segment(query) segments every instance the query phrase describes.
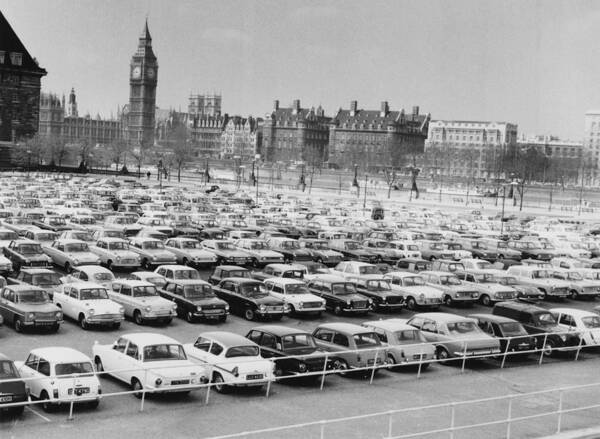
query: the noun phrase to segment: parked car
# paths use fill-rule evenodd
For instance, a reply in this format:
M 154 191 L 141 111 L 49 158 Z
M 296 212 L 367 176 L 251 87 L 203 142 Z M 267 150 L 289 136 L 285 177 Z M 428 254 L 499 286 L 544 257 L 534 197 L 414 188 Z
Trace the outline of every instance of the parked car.
M 228 303 L 231 312 L 242 316 L 248 320 L 254 320 L 258 317 L 279 320 L 289 311 L 289 306 L 279 299 L 276 299 L 268 294 L 262 287 L 262 283 L 254 279 L 238 278 L 225 278 L 214 289 L 217 296 Z
M 209 277 L 208 282 L 214 285 L 219 284 L 221 280 L 232 277 L 241 278 L 246 278 L 250 279 L 251 277 L 250 271 L 248 269 L 234 265 L 220 265 L 215 268 L 213 272 Z
M 446 248 L 442 242 L 438 241 L 422 240 L 417 242 L 421 252 L 422 258 L 428 260 L 433 261 L 437 259 L 454 260 L 454 252 Z
M 542 247 L 541 243 L 530 240 L 511 240 L 507 242 L 507 248 L 515 250 L 520 251 L 523 259 L 535 259 L 545 261 L 550 261 L 554 256 L 553 252 L 548 249 Z
M 235 243 L 235 247 L 249 254 L 252 258 L 252 265 L 255 267 L 260 267 L 267 264 L 280 263 L 284 263 L 284 255 L 281 253 L 270 249 L 268 245 L 264 240 L 258 239 L 252 239 L 246 238 L 244 239 L 238 239 Z M 257 236 L 254 232 L 253 236 Z
M 161 276 L 168 280 L 197 280 L 201 279 L 199 272 L 195 269 L 191 267 L 184 265 L 161 265 L 157 267 L 154 271 L 156 274 Z
M 384 278 L 389 281 L 393 291 L 403 296 L 406 307 L 410 310 L 415 310 L 418 308 L 427 308 L 438 309 L 442 303 L 443 296 L 443 292 L 440 288 L 435 288 L 426 284 L 426 279 L 422 276 L 416 273 L 397 271 L 385 273 Z
M 174 253 L 168 250 L 160 240 L 152 238 L 139 238 L 135 237 L 130 240 L 130 250 L 138 254 L 143 269 L 151 271 L 153 267 L 166 264 L 175 264 L 177 259 Z
M 479 292 L 470 285 L 464 283 L 453 273 L 441 271 L 427 271 L 420 274 L 426 281 L 427 285 L 443 291 L 442 302 L 447 306 L 451 306 L 459 304 L 471 305 L 478 301 L 479 297 Z
M 381 262 L 381 257 L 365 248 L 357 241 L 349 239 L 335 239 L 330 241 L 330 248 L 343 254 L 346 260 L 366 262 L 373 264 L 374 263 Z
M 69 230 L 71 227 L 67 225 L 65 218 L 57 215 L 48 215 L 41 219 L 32 221 L 32 224 L 40 228 L 40 229 L 49 230 L 55 232 L 61 232 L 65 230 Z
M 17 274 L 16 278 L 8 278 L 8 284 L 13 285 L 32 285 L 40 288 L 46 292 L 51 300 L 53 294 L 61 287 L 61 280 L 58 274 L 55 272 L 45 268 L 24 268 Z
M 452 260 L 436 260 L 431 263 L 431 271 L 438 271 L 454 273 L 461 272 L 465 270 L 465 266 L 461 262 Z
M 500 343 L 500 350 L 508 355 L 506 359 L 514 359 L 531 354 L 536 348 L 536 341 L 534 337 L 531 337 L 522 324 L 515 320 L 502 316 L 491 314 L 472 314 L 468 317 L 475 319 L 479 327 L 485 332 L 498 339 Z
M 68 273 L 70 273 L 74 267 L 81 265 L 99 265 L 100 261 L 99 257 L 90 251 L 87 243 L 83 241 L 73 240 L 58 240 L 48 247 L 43 247 L 44 252 L 50 257 L 55 265 L 63 268 Z
M 27 328 L 35 328 L 42 327 L 48 329 L 52 332 L 57 332 L 63 320 L 63 315 L 61 309 L 51 302 L 47 293 L 43 290 L 34 286 L 24 284 L 22 285 L 9 285 L 4 287 L 0 294 L 0 313 L 5 324 L 11 324 L 17 332 L 22 332 Z
M 221 393 L 226 393 L 235 387 L 262 387 L 270 380 L 274 379 L 274 363 L 262 357 L 259 345 L 245 337 L 230 332 L 218 331 L 200 333 L 195 342 L 184 345 L 185 351 L 191 361 L 206 366 L 208 375 L 215 384 L 215 389 Z
M 344 278 L 348 279 L 352 278 L 357 279 L 363 276 L 373 275 L 377 275 L 381 274 L 380 270 L 376 265 L 368 263 L 356 261 L 343 261 L 338 264 L 331 270 L 331 274 L 337 275 Z
M 202 241 L 202 247 L 215 255 L 217 265 L 227 264 L 238 265 L 242 266 L 252 264 L 253 258 L 246 252 L 235 247 L 233 243 L 223 239 L 221 240 L 214 239 L 210 240 L 206 240 Z
M 421 330 L 427 341 L 436 345 L 437 358 L 445 362 L 449 359 L 487 355 L 492 355 L 500 353 L 500 342 L 481 330 L 474 319 L 447 313 L 434 312 L 432 313 L 416 314 L 406 323 Z
M 164 277 L 152 271 L 137 271 L 129 274 L 127 278 L 129 280 L 137 280 L 141 281 L 148 282 L 156 286 L 157 288 L 161 288 L 165 286 L 167 281 Z
M 300 329 L 277 325 L 266 325 L 252 328 L 245 337 L 260 346 L 261 357 L 269 359 L 274 362 L 274 374 L 278 377 L 302 377 L 304 374 L 322 372 L 333 368 L 334 358 L 318 347 L 312 334 Z
M 120 304 L 113 301 L 109 298 L 108 291 L 104 286 L 90 282 L 83 282 L 79 281 L 65 285 L 53 296 L 53 301 L 62 311 L 64 316 L 68 317 L 79 323 L 82 329 L 86 330 L 93 326 L 108 326 L 114 329 L 119 329 L 121 323 L 124 319 L 124 308 Z
M 290 313 L 295 315 L 306 314 L 315 314 L 319 317 L 325 309 L 325 301 L 311 293 L 305 283 L 300 280 L 281 277 L 268 278 L 263 282 L 265 290 L 272 296 L 282 301 L 288 305 Z
M 420 258 L 404 258 L 406 259 L 401 259 L 397 261 L 396 266 L 395 264 L 396 269 L 409 272 L 418 273 L 424 271 L 431 270 L 431 262 L 425 260 Z
M 539 292 L 543 295 L 546 300 L 551 297 L 564 298 L 570 296 L 569 288 L 570 284 L 562 280 L 556 279 L 552 276 L 553 268 L 547 269 L 534 266 L 515 265 L 508 268 L 507 274 L 514 276 L 520 284 L 531 286 L 537 288 Z
M 493 275 L 497 283 L 508 286 L 517 292 L 517 299 L 525 299 L 531 301 L 535 301 L 542 300 L 544 297 L 540 290 L 532 286 L 523 284 L 518 282 L 517 278 L 503 270 L 497 270 L 495 269 L 487 271 Z
M 334 275 L 319 275 L 312 279 L 308 284 L 309 291 L 313 294 L 326 300 L 326 309 L 337 315 L 345 313 L 366 315 L 371 310 L 372 300 L 362 295 L 357 293 L 355 285 L 351 282 L 341 277 Z
M 177 314 L 177 305 L 161 297 L 155 285 L 151 283 L 142 281 L 120 279 L 112 283 L 112 291 L 109 291 L 109 298 L 123 306 L 125 312 L 125 316 L 132 318 L 136 324 L 141 325 L 147 322 L 156 322 L 168 325 Z
M 217 262 L 217 258 L 213 252 L 203 249 L 202 244 L 196 239 L 186 237 L 170 238 L 164 243 L 168 250 L 175 254 L 178 264 L 189 265 L 196 268 L 203 267 L 209 267 L 214 266 Z
M 573 299 L 594 299 L 600 296 L 600 281 L 596 280 L 585 279 L 581 273 L 576 269 L 555 268 L 552 274 L 554 278 L 569 282 L 570 297 Z
M 578 332 L 583 344 L 587 346 L 597 347 L 600 343 L 600 317 L 595 313 L 589 311 L 563 307 L 561 308 L 552 308 L 548 310 L 555 316 L 559 326 L 566 331 L 574 331 Z
M 45 254 L 40 244 L 29 240 L 20 239 L 15 241 L 11 241 L 8 247 L 4 247 L 3 250 L 4 255 L 12 264 L 12 268 L 16 273 L 23 267 L 52 267 L 52 259 Z M 8 271 L 5 262 L 0 261 L 0 272 Z
M 330 248 L 329 242 L 326 240 L 311 238 L 301 238 L 300 240 L 301 246 L 310 251 L 313 260 L 328 266 L 334 266 L 342 260 L 344 256 L 343 254 Z
M 206 367 L 194 363 L 187 357 L 184 347 L 177 341 L 165 335 L 157 333 L 134 333 L 121 335 L 114 343 L 103 345 L 96 342 L 92 348 L 95 366 L 98 372 L 104 372 L 129 385 L 132 390 L 136 391 L 135 396 L 140 398 L 143 391 L 158 393 L 175 393 L 186 394 L 209 381 L 209 374 Z
M 580 342 L 579 336 L 575 333 L 571 333 L 558 325 L 556 318 L 551 312 L 543 308 L 530 304 L 515 302 L 501 302 L 494 305 L 492 312 L 493 314 L 514 319 L 522 324 L 529 334 L 533 335 L 536 340 L 536 345 L 538 349 L 543 349 L 543 355 L 554 355 L 561 349 L 578 346 Z
M 272 237 L 266 240 L 270 249 L 282 254 L 285 262 L 289 263 L 295 261 L 311 261 L 313 260 L 311 252 L 307 249 L 302 247 L 298 240 L 285 237 Z
M 188 322 L 192 323 L 198 320 L 216 320 L 222 323 L 226 321 L 229 310 L 229 306 L 225 301 L 218 298 L 213 291 L 212 286 L 208 283 L 198 278 L 199 279 L 168 279 L 166 284 L 159 290 L 159 294 L 164 298 L 173 302 L 177 305 L 177 313 L 179 317 L 185 318 Z
M 26 381 L 31 396 L 43 401 L 42 408 L 47 412 L 51 412 L 62 404 L 85 404 L 93 408 L 98 407 L 101 393 L 101 386 L 98 378 L 94 373 L 94 369 L 91 359 L 81 352 L 69 347 L 48 347 L 31 350 L 25 361 L 15 363 L 20 376 Z
M 263 281 L 270 278 L 275 277 L 299 279 L 303 279 L 305 267 L 298 264 L 286 264 L 279 263 L 275 264 L 270 264 L 264 267 L 263 271 L 254 271 L 251 273 L 251 277 L 258 280 Z
M 317 346 L 323 350 L 332 353 L 335 358 L 333 368 L 343 371 L 357 369 L 370 374 L 371 370 L 366 368 L 378 368 L 382 367 L 386 364 L 388 357 L 388 348 L 382 344 L 376 333 L 368 328 L 349 323 L 325 323 L 320 325 L 312 332 Z
M 355 283 L 357 293 L 369 298 L 372 302 L 371 306 L 373 311 L 400 311 L 405 305 L 404 296 L 391 288 L 390 280 L 386 278 L 381 274 L 375 274 L 371 275 L 364 275 L 355 279 L 351 277 L 347 279 Z
M 391 365 L 412 365 L 421 363 L 421 369 L 425 370 L 430 366 L 430 361 L 436 358 L 436 350 L 435 346 L 427 341 L 419 329 L 407 324 L 405 319 L 385 319 L 387 320 L 370 321 L 364 322 L 362 326 L 372 331 L 376 334 L 387 349 L 387 362 Z
M 130 250 L 129 243 L 123 239 L 119 238 L 102 238 L 89 248 L 90 250 L 100 258 L 101 263 L 110 269 L 135 269 L 139 267 L 141 263 L 140 258 L 136 252 Z
M 468 270 L 462 273 L 458 273 L 457 277 L 462 280 L 465 284 L 470 285 L 479 293 L 479 302 L 485 306 L 491 306 L 495 303 L 500 301 L 513 300 L 517 298 L 517 291 L 508 286 L 498 283 L 493 273 L 484 269 L 474 269 L 472 270 Z
M 31 230 L 26 231 L 22 236 L 27 239 L 37 242 L 41 244 L 43 248 L 49 246 L 58 239 L 58 233 L 50 231 L 36 228 Z
M 0 413 L 5 412 L 20 416 L 24 411 L 25 405 L 6 407 L 6 404 L 24 403 L 29 401 L 29 387 L 22 378 L 14 362 L 4 354 L 0 353 Z

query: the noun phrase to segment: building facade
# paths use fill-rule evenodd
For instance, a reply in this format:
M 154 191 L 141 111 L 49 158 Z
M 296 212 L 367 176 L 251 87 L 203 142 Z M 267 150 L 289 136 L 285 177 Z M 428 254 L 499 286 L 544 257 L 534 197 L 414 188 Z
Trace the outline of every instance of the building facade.
M 365 169 L 375 170 L 385 168 L 390 166 L 399 167 L 405 166 L 409 156 L 423 153 L 424 148 L 424 142 L 427 137 L 430 115 L 419 115 L 419 107 L 415 106 L 410 114 L 406 114 L 404 110 L 396 111 L 391 111 L 387 102 L 382 102 L 379 110 L 359 110 L 357 101 L 351 101 L 349 110 L 339 109 L 329 124 L 329 134 L 328 157 L 329 165 L 334 164 L 338 167 L 349 168 L 356 164 Z
M 291 107 L 283 108 L 279 106 L 279 101 L 275 100 L 272 112 L 265 117 L 262 132 L 262 147 L 256 152 L 261 154 L 264 160 L 271 162 L 281 161 L 286 162 L 304 162 L 308 164 L 320 164 L 327 160 L 327 148 L 329 140 L 329 124 L 331 119 L 324 115 L 324 111 L 320 106 L 316 109 L 312 108 L 308 109 L 301 107 L 299 100 L 294 100 Z
M 127 116 L 128 140 L 133 147 L 149 148 L 154 144 L 156 96 L 158 69 L 157 59 L 152 48 L 152 39 L 146 22 L 143 31 L 139 39 L 138 47 L 130 62 L 130 92 L 128 112 Z
M 512 123 L 502 122 L 435 120 L 430 122 L 428 136 L 421 165 L 427 173 L 432 174 L 466 177 L 474 177 L 483 179 L 494 178 L 501 178 L 501 162 L 508 152 L 513 151 L 517 146 L 517 138 L 518 126 Z
M 0 142 L 15 142 L 21 138 L 33 136 L 38 131 L 39 119 L 39 109 L 41 82 L 41 78 L 47 74 L 46 70 L 40 67 L 37 62 L 29 53 L 0 10 Z
M 217 117 L 221 115 L 222 99 L 222 95 L 212 94 L 202 94 L 204 95 L 196 94 L 197 95 L 191 94 L 189 98 L 188 113 L 191 116 L 206 116 Z
M 600 161 L 600 110 L 591 110 L 585 113 L 584 124 L 584 134 L 582 154 L 585 160 L 583 161 L 588 170 L 589 175 L 593 181 L 597 182 L 599 177 Z
M 243 160 L 253 160 L 257 151 L 257 142 L 258 138 L 257 134 L 258 122 L 254 117 L 243 118 L 240 116 L 232 116 L 225 126 L 221 138 L 221 158 L 230 159 L 235 157 L 239 157 Z
M 228 122 L 229 118 L 227 114 L 215 116 L 203 115 L 188 115 L 188 131 L 194 154 L 198 157 L 202 157 L 219 158 L 221 154 L 221 139 L 224 129 Z
M 543 179 L 547 181 L 564 181 L 568 179 L 577 179 L 581 168 L 583 164 L 583 142 L 563 140 L 555 136 L 550 136 L 536 135 L 538 136 L 522 137 L 517 141 L 518 147 L 522 152 L 532 147 L 549 159 L 547 169 Z

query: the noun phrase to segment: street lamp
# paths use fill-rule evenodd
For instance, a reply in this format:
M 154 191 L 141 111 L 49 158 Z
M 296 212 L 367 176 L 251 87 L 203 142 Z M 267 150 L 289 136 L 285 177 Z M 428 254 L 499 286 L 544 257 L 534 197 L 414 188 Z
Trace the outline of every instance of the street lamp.
M 359 186 L 357 178 L 358 166 L 358 164 L 354 164 L 354 179 L 352 185 L 352 186 L 356 187 L 357 191 L 357 198 L 361 197 L 360 196 Z

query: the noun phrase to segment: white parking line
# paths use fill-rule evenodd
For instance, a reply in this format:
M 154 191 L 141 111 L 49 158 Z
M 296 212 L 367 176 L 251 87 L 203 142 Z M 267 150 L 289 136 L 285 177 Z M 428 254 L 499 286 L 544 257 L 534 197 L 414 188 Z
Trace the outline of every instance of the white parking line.
M 28 406 L 24 407 L 36 415 L 44 420 L 49 423 L 51 422 L 51 420 L 43 415 L 32 408 Z

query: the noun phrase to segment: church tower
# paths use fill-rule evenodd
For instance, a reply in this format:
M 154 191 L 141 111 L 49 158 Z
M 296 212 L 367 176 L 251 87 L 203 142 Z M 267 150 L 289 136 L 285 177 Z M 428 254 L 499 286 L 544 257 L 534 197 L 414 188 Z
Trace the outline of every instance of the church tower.
M 138 47 L 130 62 L 130 91 L 128 120 L 128 140 L 134 147 L 138 146 L 146 148 L 151 147 L 154 142 L 155 114 L 155 99 L 156 95 L 158 63 L 152 49 L 152 40 L 148 28 L 147 19 L 139 41 Z
M 69 96 L 68 105 L 66 108 L 66 116 L 69 117 L 78 117 L 77 103 L 74 88 L 72 88 L 70 93 Z M 63 103 L 63 107 L 64 109 L 64 105 Z

